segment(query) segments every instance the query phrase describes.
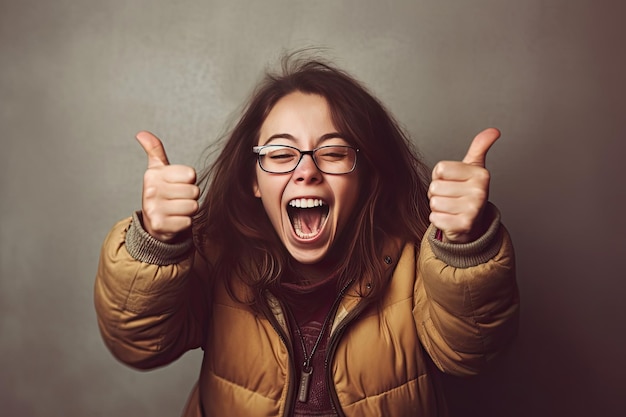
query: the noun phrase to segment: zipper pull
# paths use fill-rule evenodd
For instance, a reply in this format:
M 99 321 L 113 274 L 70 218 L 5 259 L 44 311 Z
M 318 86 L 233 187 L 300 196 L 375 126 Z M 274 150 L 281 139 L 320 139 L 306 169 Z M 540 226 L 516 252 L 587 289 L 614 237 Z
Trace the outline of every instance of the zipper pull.
M 308 367 L 305 365 L 302 370 L 298 394 L 298 402 L 306 403 L 308 399 L 310 383 L 310 379 L 313 371 L 312 367 Z

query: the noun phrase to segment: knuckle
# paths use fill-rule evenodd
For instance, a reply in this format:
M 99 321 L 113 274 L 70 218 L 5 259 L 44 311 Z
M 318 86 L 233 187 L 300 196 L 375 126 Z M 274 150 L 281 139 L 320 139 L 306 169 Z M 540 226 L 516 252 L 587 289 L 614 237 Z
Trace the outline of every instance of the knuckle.
M 473 221 L 473 220 L 477 215 L 481 207 L 481 203 L 476 199 L 474 200 L 470 200 L 466 201 L 465 208 L 460 218 L 462 218 L 464 223 Z
M 162 232 L 165 231 L 165 223 L 163 217 L 159 216 L 155 217 L 150 218 L 150 224 L 153 230 L 158 232 Z
M 488 197 L 488 192 L 484 188 L 480 188 L 482 189 L 477 190 L 476 194 L 476 198 L 481 204 L 479 205 L 482 205 L 482 202 L 486 200 Z M 476 211 L 478 211 L 479 207 L 475 207 Z
M 150 183 L 156 181 L 159 175 L 158 171 L 154 168 L 150 168 L 145 171 L 144 174 L 143 179 L 144 177 L 144 182 Z
M 438 183 L 436 180 L 431 182 L 428 189 L 428 193 L 431 195 L 433 195 L 437 194 L 439 188 Z
M 144 216 L 148 221 L 153 229 L 162 229 L 164 221 L 164 216 L 157 206 L 153 204 L 146 204 L 143 209 Z
M 491 178 L 490 172 L 486 169 L 481 169 L 477 175 L 479 179 L 480 180 L 485 183 L 488 183 L 490 180 L 490 176 Z
M 194 183 L 196 178 L 196 172 L 192 167 L 184 165 L 170 165 L 168 167 L 172 177 L 176 178 L 182 183 Z
M 458 231 L 462 233 L 468 233 L 472 230 L 473 222 L 472 217 L 470 216 L 462 216 L 459 220 L 458 227 Z
M 149 219 L 152 219 L 155 215 L 155 205 L 151 203 L 153 202 L 148 201 L 144 201 L 142 209 L 143 213 L 143 216 Z
M 185 217 L 181 225 L 181 231 L 190 228 L 192 225 L 192 219 L 189 217 Z
M 437 163 L 433 169 L 433 178 L 437 178 L 442 176 L 446 169 L 446 163 L 445 161 L 441 161 Z
M 191 167 L 187 167 L 187 171 L 186 175 L 188 179 L 189 182 L 192 183 L 196 181 L 196 171 Z
M 195 201 L 196 200 L 200 197 L 200 189 L 197 185 L 193 185 L 192 197 Z
M 157 194 L 158 189 L 156 186 L 149 184 L 144 183 L 144 197 L 148 199 L 154 198 Z

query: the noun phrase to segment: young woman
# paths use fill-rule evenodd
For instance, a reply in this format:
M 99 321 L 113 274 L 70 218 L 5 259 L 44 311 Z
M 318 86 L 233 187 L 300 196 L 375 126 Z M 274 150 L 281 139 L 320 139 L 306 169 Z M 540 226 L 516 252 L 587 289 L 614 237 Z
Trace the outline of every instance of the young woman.
M 169 164 L 161 141 L 146 131 L 136 136 L 148 156 L 141 211 L 115 225 L 104 242 L 96 281 L 95 300 L 102 335 L 111 352 L 124 363 L 143 369 L 167 365 L 189 350 L 200 347 L 205 351 L 200 377 L 184 412 L 185 416 L 434 416 L 445 414 L 445 404 L 435 381 L 437 370 L 458 375 L 475 374 L 515 336 L 518 316 L 518 301 L 512 244 L 495 207 L 488 202 L 489 173 L 485 168 L 485 155 L 500 133 L 487 128 L 474 139 L 463 161 L 439 162 L 430 175 L 394 119 L 366 89 L 346 73 L 324 62 L 286 58 L 281 74 L 268 74 L 255 92 L 212 167 L 201 177 L 202 199 L 193 168 Z

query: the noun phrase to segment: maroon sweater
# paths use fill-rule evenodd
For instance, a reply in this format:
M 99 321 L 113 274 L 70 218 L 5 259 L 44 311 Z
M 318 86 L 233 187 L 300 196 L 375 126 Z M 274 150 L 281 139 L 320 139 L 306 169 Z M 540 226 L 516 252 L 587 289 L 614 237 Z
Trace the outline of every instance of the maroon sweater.
M 336 286 L 336 276 L 333 275 L 323 281 L 309 285 L 301 285 L 294 283 L 288 283 L 282 284 L 283 299 L 289 311 L 287 315 L 289 319 L 291 332 L 291 338 L 294 349 L 297 381 L 299 384 L 305 358 L 305 354 L 302 348 L 302 340 L 306 349 L 306 355 L 310 356 L 313 348 L 316 343 L 326 319 L 339 292 Z M 293 417 L 336 417 L 337 415 L 331 403 L 326 376 L 328 372 L 325 365 L 326 350 L 333 320 L 331 316 L 310 362 L 312 369 L 306 402 L 299 401 L 296 394 L 296 402 Z

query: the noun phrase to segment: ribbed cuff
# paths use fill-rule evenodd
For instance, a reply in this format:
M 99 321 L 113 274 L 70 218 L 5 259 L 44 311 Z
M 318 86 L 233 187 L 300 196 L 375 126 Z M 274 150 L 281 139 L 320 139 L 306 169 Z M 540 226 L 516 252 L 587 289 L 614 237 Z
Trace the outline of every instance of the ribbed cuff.
M 125 241 L 127 250 L 130 255 L 137 260 L 145 263 L 162 266 L 181 262 L 187 258 L 193 246 L 193 242 L 191 238 L 179 243 L 172 244 L 163 242 L 156 239 L 145 231 L 140 220 L 142 212 L 138 211 L 133 214 L 131 223 L 127 231 Z
M 485 263 L 496 256 L 500 249 L 502 242 L 501 237 L 498 232 L 500 228 L 500 212 L 492 203 L 487 204 L 485 215 L 493 219 L 485 234 L 475 241 L 462 244 L 448 243 L 436 239 L 437 228 L 431 225 L 427 233 L 428 239 L 434 255 L 448 265 L 459 268 L 467 268 L 479 265 Z

